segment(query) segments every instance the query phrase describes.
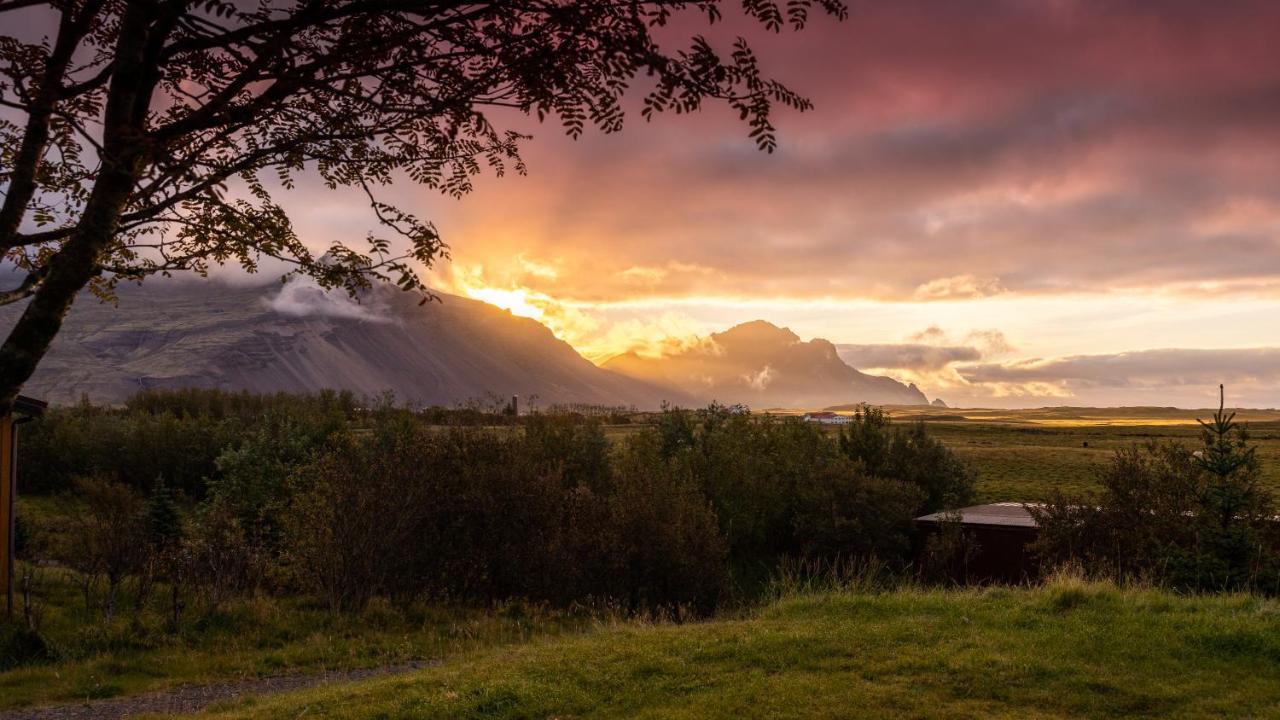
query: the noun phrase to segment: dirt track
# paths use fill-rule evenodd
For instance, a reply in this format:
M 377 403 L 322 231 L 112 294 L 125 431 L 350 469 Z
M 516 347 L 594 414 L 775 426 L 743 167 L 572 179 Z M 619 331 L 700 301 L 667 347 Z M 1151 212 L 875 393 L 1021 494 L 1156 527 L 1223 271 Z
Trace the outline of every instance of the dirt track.
M 428 666 L 430 662 L 415 662 L 395 666 L 306 674 L 285 675 L 238 681 L 223 682 L 204 685 L 186 685 L 136 696 L 34 707 L 0 712 L 0 720 L 115 720 L 150 714 L 168 714 L 197 712 L 217 702 L 253 695 L 268 695 L 306 688 L 333 682 L 342 682 L 402 673 Z

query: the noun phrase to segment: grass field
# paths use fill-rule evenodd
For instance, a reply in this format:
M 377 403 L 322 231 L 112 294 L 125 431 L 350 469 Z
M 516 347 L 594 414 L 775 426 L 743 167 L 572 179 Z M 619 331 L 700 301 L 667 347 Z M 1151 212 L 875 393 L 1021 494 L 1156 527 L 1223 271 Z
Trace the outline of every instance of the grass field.
M 957 409 L 890 406 L 887 410 L 896 422 L 919 420 L 970 464 L 976 476 L 978 502 L 1037 501 L 1047 498 L 1054 489 L 1077 493 L 1096 487 L 1096 473 L 1118 449 L 1138 442 L 1176 440 L 1195 448 L 1200 441 L 1198 418 L 1210 418 L 1213 411 L 1170 408 L 1086 408 L 1064 407 L 1021 410 L 991 409 Z M 1248 426 L 1262 462 L 1263 482 L 1280 496 L 1280 410 L 1242 410 L 1236 418 Z M 635 431 L 636 427 L 614 426 L 609 433 L 617 439 Z
M 213 612 L 194 610 L 185 615 L 179 632 L 172 633 L 158 613 L 133 614 L 128 586 L 122 597 L 120 613 L 112 623 L 104 622 L 99 609 L 87 613 L 72 574 L 52 568 L 41 577 L 41 633 L 53 643 L 54 662 L 32 662 L 0 672 L 0 711 L 32 705 L 128 696 L 182 684 L 254 678 L 290 673 L 384 667 L 412 661 L 434 661 L 479 647 L 505 646 L 545 636 L 582 631 L 599 623 L 589 614 L 553 611 L 516 603 L 494 608 L 467 608 L 425 604 L 399 609 L 379 600 L 364 612 L 352 615 L 330 613 L 313 601 L 300 598 L 237 598 Z M 8 658 L 0 657 L 1 670 Z
M 923 420 L 933 433 L 959 454 L 975 472 L 978 502 L 1045 500 L 1056 488 L 1073 494 L 1096 487 L 1096 471 L 1110 460 L 1116 449 L 1140 442 L 1176 440 L 1194 448 L 1200 441 L 1198 418 L 1210 418 L 1213 411 L 1170 408 L 1082 408 L 1066 407 L 1023 410 L 991 409 L 954 409 L 901 406 L 885 408 L 896 422 Z M 1263 482 L 1280 496 L 1280 410 L 1243 410 L 1236 418 L 1249 426 L 1263 466 Z M 606 433 L 615 441 L 639 430 L 642 424 L 607 427 Z M 797 410 L 777 414 L 799 415 Z
M 1238 596 L 1184 598 L 1149 590 L 1128 590 L 1066 578 L 1040 588 L 949 591 L 838 592 L 788 598 L 765 607 L 749 617 L 686 625 L 628 625 L 462 656 L 444 664 L 396 678 L 337 685 L 269 699 L 225 706 L 213 717 L 234 718 L 849 718 L 1280 717 L 1280 606 L 1274 601 Z
M 984 502 L 1030 500 L 1042 500 L 1055 488 L 1077 493 L 1096 486 L 1096 471 L 1110 461 L 1117 449 L 1136 443 L 1175 440 L 1194 448 L 1200 442 L 1198 426 L 1183 424 L 1109 424 L 1041 425 L 1026 423 L 994 423 L 979 421 L 928 421 L 932 431 L 967 461 L 976 474 L 979 499 Z M 1274 492 L 1280 493 L 1280 424 L 1273 422 L 1251 423 L 1252 435 L 1262 462 L 1264 483 Z
M 336 615 L 300 598 L 236 599 L 214 613 L 190 611 L 176 635 L 154 611 L 137 620 L 125 608 L 112 624 L 86 611 L 73 575 L 51 567 L 45 572 L 42 629 L 58 659 L 0 672 L 0 711 L 37 704 L 129 696 L 182 684 L 389 666 L 430 659 L 444 664 L 407 676 L 349 684 L 224 708 L 227 717 L 732 717 L 771 714 L 781 717 L 894 717 L 939 717 L 1196 716 L 1280 717 L 1280 602 L 1241 597 L 1190 598 L 1062 580 L 1046 588 L 951 592 L 911 589 L 885 593 L 843 592 L 786 599 L 756 610 L 732 609 L 716 621 L 682 626 L 618 620 L 614 615 L 555 612 L 518 603 L 484 610 L 421 605 L 400 609 L 379 601 L 363 614 Z M 1077 492 L 1096 487 L 1095 471 L 1120 447 L 1155 439 L 1198 443 L 1197 412 L 1159 409 L 994 411 L 894 409 L 895 420 L 921 419 L 975 469 L 979 501 L 1039 500 L 1056 488 Z M 1280 494 L 1280 413 L 1247 414 L 1269 487 Z M 27 518 L 67 511 L 53 498 L 21 498 Z M 632 425 L 606 428 L 615 441 L 639 429 Z

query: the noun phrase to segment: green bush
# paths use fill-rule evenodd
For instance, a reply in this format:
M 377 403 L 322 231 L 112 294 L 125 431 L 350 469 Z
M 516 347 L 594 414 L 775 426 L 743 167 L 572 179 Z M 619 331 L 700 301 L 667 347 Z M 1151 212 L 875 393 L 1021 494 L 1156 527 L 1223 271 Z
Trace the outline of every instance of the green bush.
M 313 395 L 228 393 L 222 390 L 145 391 L 130 399 L 123 408 L 110 408 L 81 403 L 75 406 L 50 408 L 40 419 L 21 428 L 18 449 L 24 493 L 53 494 L 72 489 L 75 478 L 83 476 L 109 477 L 148 493 L 154 480 L 163 477 L 168 487 L 192 498 L 204 498 L 208 481 L 220 477 L 219 463 L 225 454 L 281 424 L 298 427 L 312 438 L 341 429 L 356 411 L 350 393 L 323 392 Z
M 923 493 L 920 504 L 914 509 L 917 515 L 965 506 L 972 502 L 974 494 L 974 480 L 966 465 L 939 440 L 929 435 L 927 428 L 921 420 L 904 428 L 892 425 L 890 417 L 882 409 L 863 405 L 853 416 L 853 421 L 842 430 L 839 442 L 841 451 L 849 458 L 861 462 L 869 474 L 875 477 L 902 481 L 917 486 Z
M 187 594 L 214 609 L 235 593 L 308 591 L 335 609 L 358 609 L 379 594 L 401 602 L 423 598 L 478 603 L 518 597 L 564 605 L 586 600 L 608 601 L 636 609 L 679 608 L 707 612 L 728 597 L 730 567 L 762 578 L 779 559 L 875 558 L 897 564 L 906 559 L 912 516 L 930 497 L 960 498 L 969 476 L 948 451 L 919 428 L 891 429 L 885 416 L 867 410 L 857 432 L 838 440 L 818 425 L 714 405 L 698 411 L 668 409 L 614 444 L 600 423 L 622 411 L 581 408 L 519 416 L 494 414 L 482 408 L 412 410 L 395 406 L 389 396 L 359 407 L 345 394 L 259 396 L 210 390 L 141 393 L 123 408 L 77 407 L 56 409 L 30 427 L 23 476 L 36 491 L 75 490 L 59 527 L 43 535 L 58 540 L 53 558 L 84 573 L 86 604 L 97 604 L 99 579 L 107 586 L 104 608 L 114 611 L 117 588 L 128 578 L 138 603 L 146 602 L 153 586 L 167 588 L 175 628 Z
M 598 449 L 592 432 L 520 434 L 502 430 L 455 428 L 441 431 L 405 426 L 376 429 L 369 438 L 348 437 L 299 472 L 300 485 L 284 515 L 286 557 L 297 581 L 339 609 L 359 608 L 377 593 L 405 599 L 425 597 L 483 601 L 519 597 L 566 603 L 590 597 L 617 599 L 636 606 L 687 605 L 710 610 L 721 597 L 725 576 L 723 544 L 707 502 L 690 483 L 642 470 L 621 472 L 615 481 L 583 476 L 570 483 L 563 474 L 566 458 L 591 456 Z M 549 445 L 529 448 L 541 439 Z
M 53 660 L 55 654 L 41 633 L 25 627 L 14 621 L 0 621 L 0 672 L 25 665 Z
M 1074 497 L 1059 494 L 1042 508 L 1032 509 L 1042 529 L 1034 549 L 1049 563 L 1078 562 L 1087 572 L 1115 577 L 1148 579 L 1182 589 L 1210 591 L 1248 589 L 1271 593 L 1280 592 L 1280 529 L 1275 521 L 1276 507 L 1270 495 L 1258 485 L 1259 463 L 1245 428 L 1236 425 L 1231 416 L 1220 410 L 1212 423 L 1204 423 L 1203 447 L 1195 454 L 1179 443 L 1153 443 L 1119 450 L 1099 476 L 1100 494 Z

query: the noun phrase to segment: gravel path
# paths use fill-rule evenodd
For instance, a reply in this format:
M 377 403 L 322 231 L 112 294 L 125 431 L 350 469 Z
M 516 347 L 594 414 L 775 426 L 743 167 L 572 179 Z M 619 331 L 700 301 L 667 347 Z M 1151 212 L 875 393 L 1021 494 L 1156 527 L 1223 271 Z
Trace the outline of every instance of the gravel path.
M 222 682 L 204 685 L 185 685 L 150 693 L 127 697 L 34 707 L 0 712 L 0 720 L 115 720 L 149 714 L 168 714 L 197 712 L 216 702 L 252 695 L 267 695 L 302 689 L 333 682 L 341 682 L 404 673 L 425 667 L 433 663 L 423 661 L 383 667 L 305 674 L 284 675 L 239 681 Z

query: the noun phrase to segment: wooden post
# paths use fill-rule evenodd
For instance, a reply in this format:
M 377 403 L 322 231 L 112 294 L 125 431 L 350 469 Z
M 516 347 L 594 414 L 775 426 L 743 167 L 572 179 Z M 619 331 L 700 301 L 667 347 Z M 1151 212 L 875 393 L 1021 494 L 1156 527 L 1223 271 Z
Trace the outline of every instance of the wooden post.
M 15 427 L 12 415 L 0 418 L 0 592 L 4 597 L 6 619 L 12 617 L 13 607 L 13 582 L 16 533 L 16 464 Z

